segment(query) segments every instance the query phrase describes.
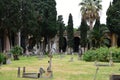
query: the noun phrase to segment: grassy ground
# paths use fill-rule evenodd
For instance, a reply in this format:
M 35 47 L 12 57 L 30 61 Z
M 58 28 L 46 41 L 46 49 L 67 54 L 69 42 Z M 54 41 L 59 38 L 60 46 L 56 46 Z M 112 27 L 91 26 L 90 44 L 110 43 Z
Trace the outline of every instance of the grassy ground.
M 20 60 L 16 61 L 12 61 L 12 63 L 11 64 L 3 65 L 1 66 L 0 73 L 0 80 L 93 80 L 94 78 L 94 77 L 96 70 L 96 66 L 94 66 L 94 62 L 87 62 L 80 60 L 79 61 L 76 55 L 74 56 L 74 60 L 73 62 L 69 62 L 71 56 L 70 55 L 66 55 L 65 57 L 61 59 L 59 55 L 55 55 L 52 60 L 52 66 L 53 74 L 53 78 L 51 79 L 36 79 L 22 78 L 18 78 L 17 75 L 17 68 L 19 67 L 23 67 L 25 66 L 27 70 L 25 71 L 28 72 L 38 72 L 40 67 L 43 67 L 46 71 L 46 69 L 48 65 L 48 63 L 47 63 L 49 59 L 50 58 L 46 57 L 41 60 L 39 60 L 36 56 L 32 57 L 20 57 Z M 110 67 L 99 67 L 99 70 L 97 75 L 96 80 L 109 80 L 110 73 L 111 74 L 120 74 L 120 70 L 119 72 L 120 66 L 119 68 L 120 64 L 120 63 L 114 63 L 114 66 Z

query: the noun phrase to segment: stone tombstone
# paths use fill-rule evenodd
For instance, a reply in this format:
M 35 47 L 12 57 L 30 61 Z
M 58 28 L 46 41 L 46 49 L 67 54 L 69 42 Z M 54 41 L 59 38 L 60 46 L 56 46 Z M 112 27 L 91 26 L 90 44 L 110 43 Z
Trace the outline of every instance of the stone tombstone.
M 20 77 L 20 67 L 18 67 L 18 77 Z
M 82 50 L 80 45 L 79 47 L 78 55 L 78 59 L 79 61 L 82 55 Z
M 43 76 L 42 77 L 43 73 L 45 73 L 45 70 L 44 69 L 40 67 L 39 72 L 38 78 L 42 78 Z
M 6 60 L 6 64 L 10 64 L 11 62 L 12 54 L 7 52 L 6 55 L 7 56 Z
M 47 71 L 46 76 L 46 78 L 53 78 L 53 72 L 51 71 Z
M 96 80 L 97 75 L 99 68 L 98 66 L 96 69 L 96 71 L 94 76 L 94 80 Z
M 8 58 L 6 61 L 6 64 L 10 64 L 11 63 L 11 59 Z
M 110 80 L 120 80 L 120 75 L 116 74 L 118 75 L 115 74 L 114 75 L 110 75 Z
M 27 68 L 23 67 L 23 76 L 25 74 L 26 70 L 25 69 Z
M 72 56 L 69 61 L 69 62 L 73 62 L 74 61 Z
M 7 57 L 10 58 L 12 58 L 12 54 L 11 53 L 7 53 Z

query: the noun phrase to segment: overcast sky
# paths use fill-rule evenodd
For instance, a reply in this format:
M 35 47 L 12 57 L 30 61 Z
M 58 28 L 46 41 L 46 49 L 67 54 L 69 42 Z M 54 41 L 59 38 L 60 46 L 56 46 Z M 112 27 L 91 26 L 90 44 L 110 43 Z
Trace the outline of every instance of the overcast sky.
M 71 13 L 73 17 L 74 28 L 78 28 L 81 22 L 80 8 L 79 3 L 83 0 L 56 0 L 57 6 L 56 4 L 57 11 L 57 15 L 63 15 L 63 20 L 66 25 L 67 25 L 68 21 L 69 12 L 70 13 Z M 102 9 L 100 13 L 101 19 L 101 23 L 107 24 L 106 23 L 106 10 L 108 9 L 110 2 L 111 1 L 113 0 L 102 0 L 102 4 L 101 2 L 102 6 Z

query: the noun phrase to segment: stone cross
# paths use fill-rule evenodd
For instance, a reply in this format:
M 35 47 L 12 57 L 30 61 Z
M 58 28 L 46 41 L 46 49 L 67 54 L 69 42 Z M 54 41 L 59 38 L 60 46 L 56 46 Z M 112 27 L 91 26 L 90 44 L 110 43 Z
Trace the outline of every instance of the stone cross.
M 47 71 L 50 70 L 48 71 L 53 71 L 51 70 L 52 64 L 52 56 L 53 58 L 52 54 L 50 54 L 47 56 L 51 59 L 48 61 L 49 65 L 47 69 Z
M 53 77 L 52 68 L 51 70 L 52 64 L 52 56 L 53 58 L 52 54 L 49 54 L 48 56 L 50 59 L 50 61 L 48 61 L 49 65 L 47 69 L 47 75 L 50 79 L 51 78 Z

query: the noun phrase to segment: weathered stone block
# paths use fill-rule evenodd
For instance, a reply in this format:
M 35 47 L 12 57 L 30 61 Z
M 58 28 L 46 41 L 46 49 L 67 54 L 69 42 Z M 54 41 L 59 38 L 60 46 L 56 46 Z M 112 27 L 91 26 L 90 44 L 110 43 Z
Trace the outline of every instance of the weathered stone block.
M 120 80 L 120 75 L 116 74 L 112 75 L 110 75 L 110 80 Z

